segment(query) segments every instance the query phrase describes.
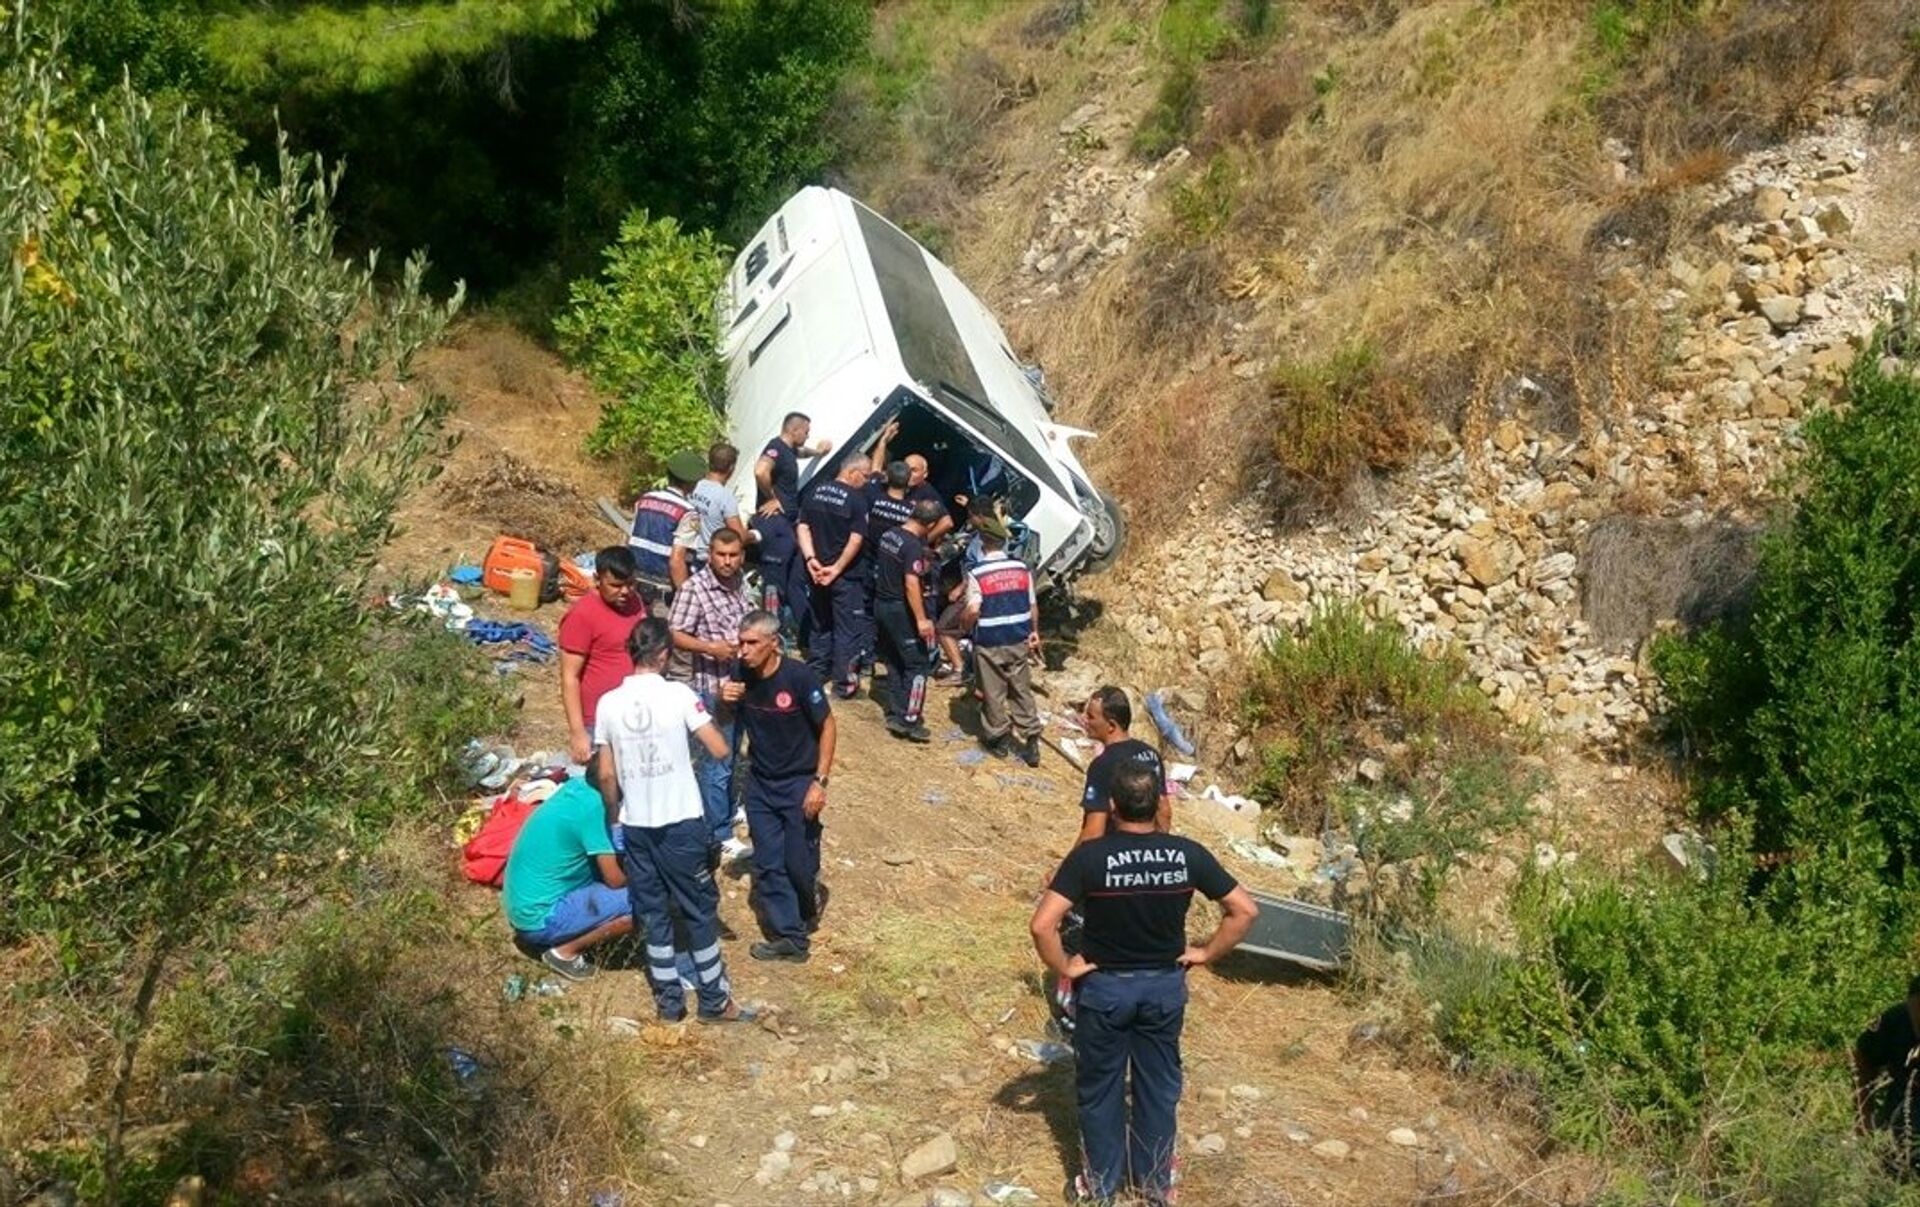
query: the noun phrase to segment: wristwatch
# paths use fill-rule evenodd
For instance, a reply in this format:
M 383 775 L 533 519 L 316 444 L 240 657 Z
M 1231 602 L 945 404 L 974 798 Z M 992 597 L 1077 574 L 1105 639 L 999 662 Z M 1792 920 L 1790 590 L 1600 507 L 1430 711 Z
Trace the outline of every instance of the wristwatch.
M 812 778 L 816 783 L 824 789 L 829 786 L 829 776 L 817 775 Z

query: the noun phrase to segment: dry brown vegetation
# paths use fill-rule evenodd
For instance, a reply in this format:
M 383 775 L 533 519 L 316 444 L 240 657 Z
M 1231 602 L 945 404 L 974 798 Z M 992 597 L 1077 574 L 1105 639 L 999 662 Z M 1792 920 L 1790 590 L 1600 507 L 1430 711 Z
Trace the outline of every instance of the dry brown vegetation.
M 947 141 L 854 169 L 855 182 L 882 202 L 937 209 L 947 256 L 998 306 L 1024 351 L 1046 364 L 1070 418 L 1106 433 L 1091 455 L 1142 517 L 1167 514 L 1133 467 L 1156 455 L 1183 479 L 1235 462 L 1258 484 L 1267 474 L 1284 404 L 1263 402 L 1254 388 L 1212 394 L 1234 419 L 1219 445 L 1166 447 L 1163 426 L 1138 423 L 1141 414 L 1194 401 L 1187 380 L 1213 360 L 1312 367 L 1345 348 L 1371 347 L 1386 375 L 1413 390 L 1425 412 L 1469 436 L 1519 404 L 1510 384 L 1523 374 L 1544 388 L 1527 394 L 1533 423 L 1587 436 L 1628 416 L 1655 387 L 1664 333 L 1639 273 L 1704 228 L 1694 186 L 1712 182 L 1739 153 L 1802 125 L 1819 90 L 1850 75 L 1910 76 L 1913 56 L 1896 36 L 1909 15 L 1897 0 L 1760 0 L 1714 7 L 1620 48 L 1603 45 L 1589 2 L 1493 6 L 1462 0 L 1285 4 L 1282 34 L 1262 44 L 1239 39 L 1200 67 L 1191 161 L 1170 181 L 1145 239 L 1078 288 L 1018 310 L 1007 303 L 1034 287 L 1014 270 L 1045 193 L 1067 169 L 1055 124 L 1090 95 L 1144 113 L 1164 68 L 1150 31 L 1162 6 L 1137 0 L 1102 8 L 1064 3 L 1011 6 L 960 34 L 1015 77 L 1037 79 L 1040 93 L 982 126 L 957 109 L 968 187 L 955 197 Z M 1204 221 L 1182 212 L 1181 193 L 1226 159 L 1231 187 L 1208 197 Z M 1288 506 L 1329 501 L 1318 488 L 1281 497 Z M 1602 146 L 1611 137 L 1631 152 L 1623 173 Z M 1364 398 L 1354 427 L 1374 425 Z M 982 184 L 993 190 L 993 205 L 974 204 Z M 1343 479 L 1368 468 L 1357 455 Z

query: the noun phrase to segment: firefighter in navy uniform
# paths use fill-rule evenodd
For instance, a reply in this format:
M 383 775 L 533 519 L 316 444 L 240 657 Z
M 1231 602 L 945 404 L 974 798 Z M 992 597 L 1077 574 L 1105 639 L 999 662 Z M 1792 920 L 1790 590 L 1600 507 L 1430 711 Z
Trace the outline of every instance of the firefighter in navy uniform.
M 864 488 L 868 517 L 865 545 L 870 559 L 877 559 L 882 538 L 887 532 L 908 522 L 915 502 L 910 495 L 910 470 L 904 461 L 885 463 L 875 460 L 875 469 Z M 878 652 L 879 644 L 875 604 L 878 572 L 866 575 L 866 602 L 859 660 L 863 670 L 871 669 Z
M 811 584 L 807 624 L 803 633 L 809 667 L 844 700 L 858 694 L 858 659 L 865 634 L 866 577 L 869 567 L 865 552 L 867 513 L 864 490 L 871 464 L 863 454 L 847 456 L 833 480 L 813 486 L 801 509 L 796 535 Z
M 1083 706 L 1081 720 L 1086 733 L 1104 747 L 1087 766 L 1081 799 L 1082 821 L 1075 845 L 1096 839 L 1107 833 L 1110 825 L 1112 783 L 1118 771 L 1130 766 L 1144 767 L 1159 786 L 1155 828 L 1164 833 L 1171 830 L 1172 799 L 1166 792 L 1166 775 L 1160 754 L 1153 746 L 1129 736 L 1132 706 L 1123 688 L 1110 685 L 1095 689 Z M 1066 1035 L 1074 1026 L 1074 1001 L 1071 983 L 1054 983 L 1048 1004 L 1057 1030 Z M 1074 909 L 1064 917 L 1060 936 L 1068 956 L 1081 954 L 1085 918 Z
M 1905 1177 L 1920 1171 L 1916 1158 L 1914 1116 L 1916 1105 L 1916 1091 L 1920 1091 L 1920 975 L 1910 979 L 1905 1000 L 1883 1011 L 1856 1039 L 1853 1055 L 1858 1128 L 1863 1135 L 1879 1129 L 1890 1132 L 1895 1141 L 1897 1170 Z
M 887 730 L 896 737 L 922 743 L 932 740 L 922 718 L 929 668 L 929 652 L 934 642 L 934 623 L 927 604 L 928 577 L 933 570 L 925 538 L 944 512 L 939 502 L 923 500 L 915 505 L 907 522 L 881 535 L 875 562 L 876 621 L 879 632 L 879 650 L 887 669 L 889 693 L 885 709 Z
M 757 488 L 756 511 L 749 528 L 760 535 L 758 546 L 763 608 L 778 616 L 785 605 L 797 630 L 807 609 L 809 578 L 800 560 L 794 525 L 799 515 L 799 458 L 826 455 L 832 448 L 831 440 L 811 446 L 807 443 L 811 428 L 809 416 L 794 411 L 784 417 L 779 435 L 768 442 L 755 463 L 753 472 Z
M 694 450 L 683 450 L 667 459 L 668 486 L 644 493 L 636 504 L 629 543 L 635 552 L 639 580 L 652 591 L 653 597 L 670 600 L 672 593 L 688 575 L 687 552 L 698 543 L 699 517 L 689 496 L 693 486 L 705 473 L 705 459 Z
M 1244 938 L 1259 908 L 1210 852 L 1192 839 L 1158 832 L 1155 822 L 1161 786 L 1145 766 L 1129 762 L 1114 772 L 1110 828 L 1103 836 L 1075 846 L 1060 866 L 1029 923 L 1036 949 L 1054 976 L 1076 983 L 1079 1006 L 1073 1037 L 1076 1091 L 1084 1165 L 1071 1194 L 1077 1203 L 1110 1205 L 1129 1189 L 1150 1204 L 1171 1204 L 1178 1104 L 1182 1090 L 1180 1043 L 1187 997 L 1187 970 L 1220 959 Z M 1222 904 L 1223 919 L 1203 945 L 1189 945 L 1184 928 L 1195 892 Z M 1058 933 L 1062 918 L 1077 905 L 1085 914 L 1084 955 L 1067 956 Z

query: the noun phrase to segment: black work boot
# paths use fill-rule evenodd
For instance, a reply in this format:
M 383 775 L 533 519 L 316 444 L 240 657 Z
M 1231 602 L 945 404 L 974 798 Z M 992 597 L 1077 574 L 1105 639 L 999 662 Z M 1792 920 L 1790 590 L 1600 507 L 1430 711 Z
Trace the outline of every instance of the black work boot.
M 1022 762 L 1030 768 L 1038 768 L 1041 761 L 1038 736 L 1033 736 L 1026 738 L 1019 748 L 1019 756 Z

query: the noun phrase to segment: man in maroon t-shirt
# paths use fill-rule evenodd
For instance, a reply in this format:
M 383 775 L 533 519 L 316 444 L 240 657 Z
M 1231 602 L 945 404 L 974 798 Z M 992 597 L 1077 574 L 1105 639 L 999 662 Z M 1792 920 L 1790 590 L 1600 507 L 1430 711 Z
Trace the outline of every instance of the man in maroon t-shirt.
M 637 622 L 648 614 L 645 604 L 636 588 L 637 563 L 631 547 L 623 545 L 604 548 L 596 554 L 595 590 L 582 596 L 567 612 L 559 625 L 558 642 L 561 652 L 561 694 L 569 730 L 569 753 L 574 762 L 584 764 L 591 755 L 596 706 L 603 695 L 621 684 L 634 670 L 626 639 Z

